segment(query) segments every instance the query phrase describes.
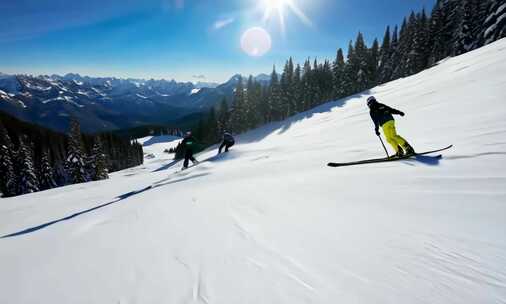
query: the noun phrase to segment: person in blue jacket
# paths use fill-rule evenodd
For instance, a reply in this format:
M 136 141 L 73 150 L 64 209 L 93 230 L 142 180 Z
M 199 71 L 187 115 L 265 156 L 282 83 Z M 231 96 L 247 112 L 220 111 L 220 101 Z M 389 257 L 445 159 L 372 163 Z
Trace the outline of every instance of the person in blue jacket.
M 229 148 L 231 147 L 235 144 L 235 140 L 233 136 L 227 131 L 225 131 L 223 135 L 223 139 L 222 143 L 219 148 L 218 154 L 221 154 L 223 148 L 225 148 L 225 152 L 228 152 Z

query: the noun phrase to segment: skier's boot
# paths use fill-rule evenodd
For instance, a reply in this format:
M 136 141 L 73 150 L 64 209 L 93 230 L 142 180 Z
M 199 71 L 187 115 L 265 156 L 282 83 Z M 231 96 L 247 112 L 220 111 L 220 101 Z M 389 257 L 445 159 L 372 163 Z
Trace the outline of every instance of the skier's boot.
M 398 148 L 396 153 L 395 156 L 396 157 L 400 158 L 404 156 L 405 155 L 403 150 L 400 146 L 396 147 Z
M 404 147 L 405 153 L 407 155 L 412 155 L 416 154 L 416 153 L 412 146 L 408 143 L 406 143 Z

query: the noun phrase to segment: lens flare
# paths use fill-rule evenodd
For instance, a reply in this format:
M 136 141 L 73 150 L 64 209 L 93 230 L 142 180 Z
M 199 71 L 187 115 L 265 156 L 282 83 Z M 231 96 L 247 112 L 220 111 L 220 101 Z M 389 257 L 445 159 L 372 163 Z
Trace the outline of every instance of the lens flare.
M 255 57 L 260 57 L 264 55 L 269 52 L 272 46 L 272 42 L 270 34 L 264 29 L 260 27 L 254 27 L 249 29 L 244 32 L 241 38 L 241 47 L 244 52 L 250 56 Z

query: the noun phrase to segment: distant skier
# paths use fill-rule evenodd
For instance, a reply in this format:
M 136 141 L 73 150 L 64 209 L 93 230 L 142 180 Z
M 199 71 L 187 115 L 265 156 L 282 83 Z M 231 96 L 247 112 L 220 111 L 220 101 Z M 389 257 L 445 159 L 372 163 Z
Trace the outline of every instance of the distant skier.
M 370 110 L 370 115 L 375 125 L 375 131 L 377 136 L 380 136 L 379 127 L 382 127 L 385 136 L 388 142 L 394 149 L 397 157 L 401 157 L 407 155 L 415 154 L 415 152 L 411 145 L 402 137 L 396 133 L 395 121 L 392 115 L 397 115 L 404 116 L 405 114 L 401 111 L 392 108 L 386 105 L 379 103 L 374 96 L 370 96 L 367 100 L 367 104 Z
M 225 148 L 225 152 L 228 152 L 229 148 L 233 146 L 235 144 L 235 140 L 234 138 L 229 132 L 225 131 L 223 135 L 223 141 L 219 148 L 218 154 L 221 154 L 223 148 Z
M 197 143 L 195 139 L 192 135 L 191 131 L 188 131 L 185 136 L 181 144 L 185 152 L 185 157 L 183 165 L 183 169 L 187 169 L 189 164 L 190 159 L 194 164 L 198 164 L 198 162 L 194 157 L 193 155 L 195 147 Z

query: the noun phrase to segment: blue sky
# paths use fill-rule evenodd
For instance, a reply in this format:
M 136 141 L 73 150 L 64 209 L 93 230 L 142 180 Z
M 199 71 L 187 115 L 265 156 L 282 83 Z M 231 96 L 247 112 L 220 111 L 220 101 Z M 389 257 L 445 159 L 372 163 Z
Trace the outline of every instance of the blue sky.
M 286 4 L 281 4 L 285 25 L 283 31 L 277 13 L 266 20 L 264 14 L 268 6 L 278 7 L 272 2 L 285 0 L 88 0 L 84 1 L 64 0 L 16 0 L 12 1 L 0 1 L 0 72 L 11 73 L 46 74 L 75 72 L 92 76 L 104 76 L 175 79 L 179 81 L 225 81 L 235 73 L 249 74 L 270 73 L 273 64 L 280 66 L 291 55 L 298 63 L 308 57 L 333 58 L 338 47 L 347 48 L 348 41 L 355 38 L 358 31 L 362 31 L 369 42 L 377 36 L 381 40 L 386 26 L 397 24 L 412 10 L 418 11 L 425 7 L 428 13 L 436 0 L 290 0 L 309 19 L 310 23 L 300 18 Z M 251 27 L 262 27 L 271 35 L 272 47 L 263 57 L 251 57 L 241 49 L 241 35 Z

